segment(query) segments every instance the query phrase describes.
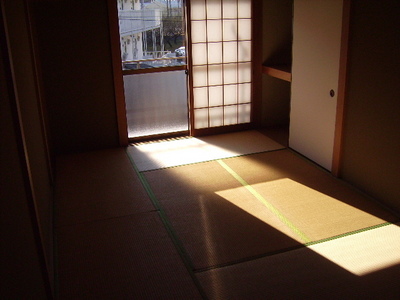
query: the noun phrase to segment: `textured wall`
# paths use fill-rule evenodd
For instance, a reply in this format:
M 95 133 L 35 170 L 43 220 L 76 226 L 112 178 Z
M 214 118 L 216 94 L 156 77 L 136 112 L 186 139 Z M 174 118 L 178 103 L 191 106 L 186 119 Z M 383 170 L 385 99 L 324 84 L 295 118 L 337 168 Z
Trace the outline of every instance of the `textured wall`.
M 39 48 L 42 65 L 43 79 L 53 144 L 56 153 L 77 152 L 118 146 L 118 136 L 111 57 L 107 7 L 107 0 L 83 0 L 39 1 L 35 3 L 34 10 Z
M 400 2 L 396 0 L 378 1 L 368 1 L 354 0 L 352 4 L 352 11 L 350 29 L 349 57 L 348 92 L 345 121 L 343 167 L 342 172 L 343 178 L 349 181 L 400 212 L 400 158 L 399 154 L 400 148 L 400 87 L 399 83 L 400 75 L 400 38 L 399 34 L 400 22 Z

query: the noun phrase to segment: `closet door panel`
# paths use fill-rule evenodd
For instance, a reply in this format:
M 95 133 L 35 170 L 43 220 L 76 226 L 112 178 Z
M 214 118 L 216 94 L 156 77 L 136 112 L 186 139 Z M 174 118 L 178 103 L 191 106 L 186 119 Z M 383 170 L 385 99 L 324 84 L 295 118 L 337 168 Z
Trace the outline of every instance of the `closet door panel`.
M 293 37 L 292 92 L 291 99 L 290 129 L 289 146 L 327 169 L 331 171 L 335 130 L 336 113 L 340 58 L 342 21 L 343 0 L 326 0 L 322 1 L 308 0 L 294 0 Z

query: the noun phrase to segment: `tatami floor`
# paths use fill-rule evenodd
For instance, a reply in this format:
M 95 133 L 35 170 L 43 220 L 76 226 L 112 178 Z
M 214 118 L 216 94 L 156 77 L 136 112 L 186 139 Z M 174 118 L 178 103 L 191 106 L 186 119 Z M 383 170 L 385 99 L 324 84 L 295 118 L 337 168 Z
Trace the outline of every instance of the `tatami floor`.
M 57 159 L 56 197 L 57 291 L 58 299 L 400 299 L 400 219 L 398 215 L 287 148 L 284 140 L 272 139 L 257 130 L 202 138 L 183 138 L 137 144 L 127 147 L 63 156 Z

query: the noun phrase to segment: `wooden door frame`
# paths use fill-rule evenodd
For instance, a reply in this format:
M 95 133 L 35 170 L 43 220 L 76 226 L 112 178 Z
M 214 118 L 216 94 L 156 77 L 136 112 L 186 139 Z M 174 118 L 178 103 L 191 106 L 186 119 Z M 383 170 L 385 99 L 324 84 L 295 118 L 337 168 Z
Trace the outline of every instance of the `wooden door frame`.
M 121 61 L 120 44 L 120 40 L 118 18 L 118 12 L 116 0 L 107 0 L 109 22 L 110 38 L 110 42 L 112 61 L 113 74 L 114 84 L 115 100 L 117 120 L 119 141 L 120 146 L 125 147 L 129 145 L 128 136 L 128 131 L 125 101 L 124 88 L 122 68 Z
M 263 1 L 259 1 L 251 0 L 252 10 L 252 81 L 251 120 L 251 127 L 257 128 L 261 127 L 262 121 L 262 80 L 263 44 L 262 38 L 263 18 Z
M 343 143 L 344 123 L 346 99 L 347 68 L 348 62 L 348 52 L 349 30 L 350 22 L 351 4 L 351 0 L 343 0 L 342 26 L 339 71 L 339 77 L 337 95 L 336 124 L 335 123 L 334 145 L 332 161 L 332 174 L 337 177 L 341 177 L 341 165 L 343 153 Z
M 176 66 L 148 69 L 128 70 L 124 71 L 122 68 L 121 58 L 120 39 L 118 17 L 117 0 L 107 0 L 109 22 L 110 38 L 113 73 L 115 97 L 117 119 L 119 142 L 120 146 L 124 147 L 128 146 L 130 142 L 138 140 L 144 140 L 181 135 L 185 135 L 189 131 L 167 133 L 163 134 L 139 137 L 137 138 L 128 138 L 128 132 L 127 113 L 126 108 L 123 76 L 131 74 L 142 74 L 156 72 L 164 72 L 182 70 L 186 70 L 188 66 Z M 182 4 L 186 6 L 186 1 L 184 0 Z
M 52 266 L 52 253 L 49 258 L 46 254 L 43 235 L 40 224 L 40 217 L 37 210 L 37 195 L 35 191 L 34 179 L 32 173 L 32 163 L 29 158 L 26 135 L 24 131 L 24 126 L 27 126 L 22 118 L 21 105 L 22 100 L 18 94 L 17 81 L 15 74 L 15 66 L 19 61 L 13 55 L 13 51 L 10 40 L 11 33 L 7 18 L 8 11 L 5 2 L 0 0 L 0 58 L 2 62 L 1 72 L 5 79 L 4 88 L 6 92 L 6 98 L 9 102 L 8 107 L 10 114 L 10 121 L 11 125 L 15 131 L 13 134 L 15 138 L 16 154 L 18 164 L 20 168 L 22 188 L 24 191 L 24 202 L 17 205 L 26 205 L 30 225 L 32 230 L 33 242 L 37 257 L 39 271 L 42 276 L 43 287 L 46 294 L 49 299 L 54 299 L 54 270 Z M 36 104 L 38 109 L 40 129 L 43 139 L 44 153 L 49 181 L 50 184 L 54 184 L 54 173 L 51 152 L 48 137 L 48 127 L 45 116 L 43 91 L 39 68 L 39 61 L 33 27 L 33 21 L 30 9 L 30 0 L 20 0 L 19 4 L 25 18 L 21 26 L 25 26 L 29 48 L 25 50 L 30 54 L 30 60 L 28 64 L 32 66 L 32 70 L 34 91 L 37 102 Z

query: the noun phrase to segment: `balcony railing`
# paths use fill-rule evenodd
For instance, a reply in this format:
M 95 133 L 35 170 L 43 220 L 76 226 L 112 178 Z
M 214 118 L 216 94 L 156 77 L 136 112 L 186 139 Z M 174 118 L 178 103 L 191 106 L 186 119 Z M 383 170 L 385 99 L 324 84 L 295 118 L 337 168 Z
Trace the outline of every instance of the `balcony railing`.
M 143 56 L 146 58 L 150 57 L 153 58 L 162 58 L 163 56 L 171 53 L 172 52 L 167 50 L 165 51 L 145 51 L 143 52 Z
M 149 68 L 165 67 L 170 66 L 181 66 L 186 64 L 186 57 L 184 56 L 179 57 L 174 56 L 170 57 L 155 58 L 138 60 L 126 61 L 123 62 L 123 69 L 126 70 L 144 69 Z
M 120 10 L 118 14 L 119 19 L 120 37 L 124 36 L 138 33 L 158 28 L 161 26 L 161 13 L 159 9 L 155 10 L 128 10 L 124 11 Z

